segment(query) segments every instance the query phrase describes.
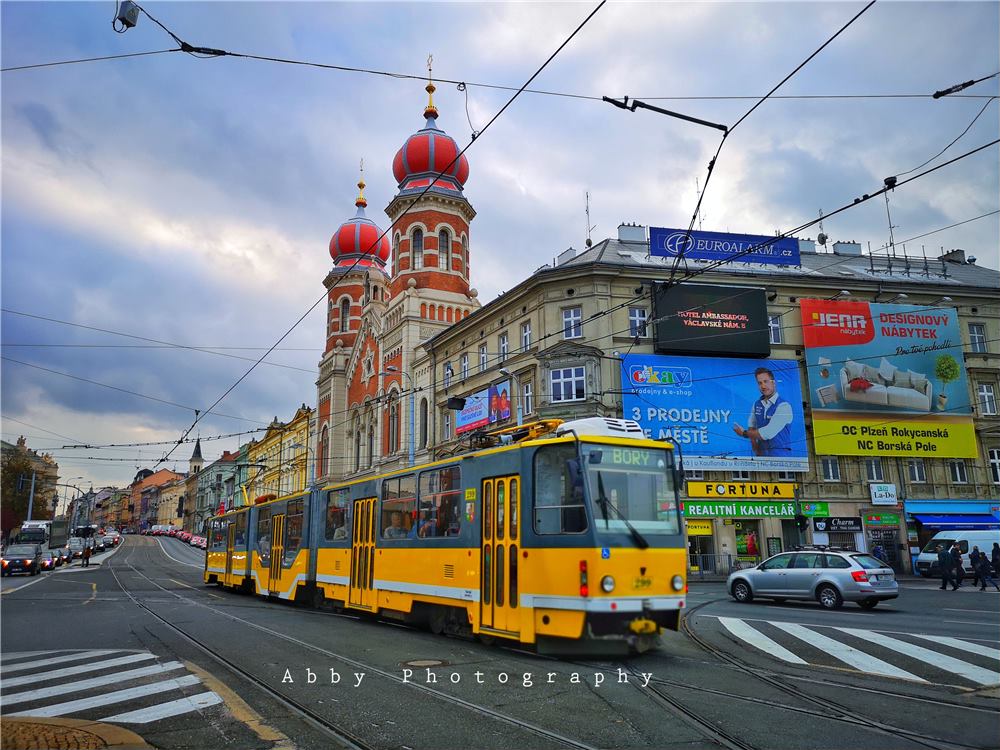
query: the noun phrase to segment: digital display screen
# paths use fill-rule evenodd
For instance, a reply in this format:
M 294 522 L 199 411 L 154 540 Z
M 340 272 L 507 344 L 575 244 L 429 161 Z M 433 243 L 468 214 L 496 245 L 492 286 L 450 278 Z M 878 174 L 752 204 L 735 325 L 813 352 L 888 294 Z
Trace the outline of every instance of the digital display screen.
M 669 287 L 658 283 L 654 288 L 655 345 L 657 353 L 712 354 L 724 354 L 729 356 L 765 357 L 770 355 L 770 345 L 765 290 L 760 288 L 733 286 L 692 284 Z

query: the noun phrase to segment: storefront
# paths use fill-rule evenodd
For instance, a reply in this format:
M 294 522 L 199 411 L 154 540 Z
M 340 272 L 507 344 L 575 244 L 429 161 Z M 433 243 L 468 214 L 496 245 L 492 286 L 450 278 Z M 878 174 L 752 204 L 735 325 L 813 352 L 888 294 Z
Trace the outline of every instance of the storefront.
M 900 527 L 901 519 L 900 514 L 872 510 L 864 513 L 863 517 L 868 547 L 873 553 L 880 548 L 882 553 L 879 557 L 886 562 L 897 572 L 905 572 L 904 557 L 902 553 L 906 547 L 900 542 Z
M 812 518 L 813 536 L 814 543 L 839 547 L 856 551 L 865 551 L 865 546 L 861 516 L 825 516 Z
M 690 498 L 684 501 L 684 511 L 688 525 L 691 562 L 707 573 L 710 565 L 714 571 L 723 572 L 737 564 L 752 565 L 771 555 L 776 554 L 789 546 L 790 529 L 796 531 L 794 524 L 796 505 L 794 501 L 725 501 Z M 801 514 L 811 517 L 830 515 L 829 503 L 800 503 Z M 698 530 L 692 539 L 691 532 L 692 524 Z
M 917 500 L 905 502 L 905 510 L 909 551 L 914 558 L 938 532 L 946 530 L 977 530 L 1000 529 L 1000 503 L 993 501 L 943 500 Z

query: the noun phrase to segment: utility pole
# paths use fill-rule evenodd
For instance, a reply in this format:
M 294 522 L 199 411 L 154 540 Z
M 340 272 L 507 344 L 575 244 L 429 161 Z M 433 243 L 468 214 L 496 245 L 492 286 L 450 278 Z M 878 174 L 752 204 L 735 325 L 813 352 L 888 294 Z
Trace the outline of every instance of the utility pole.
M 26 520 L 32 520 L 33 505 L 36 477 L 36 473 L 33 469 L 32 473 L 31 484 L 29 496 L 29 503 L 27 511 L 27 516 Z M 24 479 L 23 474 L 21 479 Z

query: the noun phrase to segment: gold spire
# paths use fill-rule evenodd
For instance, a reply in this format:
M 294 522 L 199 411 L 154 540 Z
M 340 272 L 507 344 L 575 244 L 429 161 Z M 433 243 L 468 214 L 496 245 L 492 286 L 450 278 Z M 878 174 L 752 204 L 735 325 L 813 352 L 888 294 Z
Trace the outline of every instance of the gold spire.
M 437 117 L 438 111 L 433 102 L 433 94 L 437 88 L 433 85 L 432 72 L 433 55 L 429 54 L 427 59 L 428 77 L 428 83 L 425 89 L 428 94 L 428 103 L 425 109 L 424 117 Z
M 364 167 L 363 157 L 360 162 L 360 178 L 358 183 L 359 193 L 356 202 L 356 206 L 361 207 L 365 207 L 368 205 L 364 195 L 364 189 L 366 185 L 363 177 Z

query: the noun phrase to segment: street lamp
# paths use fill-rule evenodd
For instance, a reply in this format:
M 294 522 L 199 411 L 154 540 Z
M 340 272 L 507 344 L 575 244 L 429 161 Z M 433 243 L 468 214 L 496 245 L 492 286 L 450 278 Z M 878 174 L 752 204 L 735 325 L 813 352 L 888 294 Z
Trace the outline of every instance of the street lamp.
M 414 420 L 414 394 L 415 390 L 412 378 L 408 373 L 401 371 L 397 366 L 389 365 L 379 374 L 383 377 L 389 374 L 399 374 L 406 377 L 409 385 L 409 465 L 413 467 L 415 459 L 415 443 Z
M 514 382 L 517 390 L 516 409 L 516 424 L 521 427 L 523 416 L 522 412 L 521 389 L 519 378 L 506 368 L 500 368 L 499 372 L 503 375 L 511 378 Z
M 305 449 L 307 452 L 307 460 L 309 463 L 309 468 L 307 473 L 309 489 L 312 489 L 314 482 L 315 456 L 315 451 L 310 446 L 297 442 L 288 445 L 291 449 Z M 313 460 L 309 461 L 308 454 L 311 450 L 313 454 Z

